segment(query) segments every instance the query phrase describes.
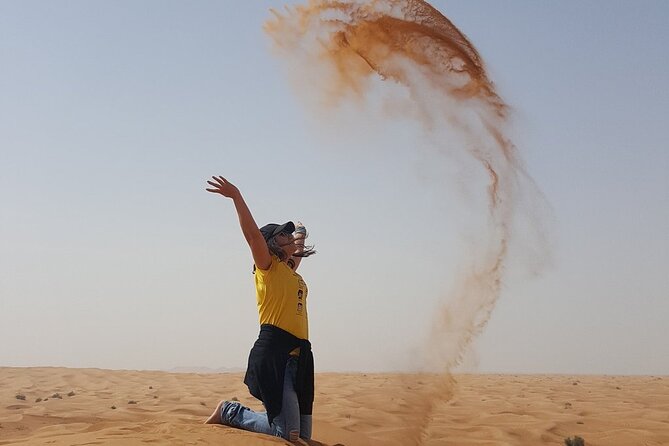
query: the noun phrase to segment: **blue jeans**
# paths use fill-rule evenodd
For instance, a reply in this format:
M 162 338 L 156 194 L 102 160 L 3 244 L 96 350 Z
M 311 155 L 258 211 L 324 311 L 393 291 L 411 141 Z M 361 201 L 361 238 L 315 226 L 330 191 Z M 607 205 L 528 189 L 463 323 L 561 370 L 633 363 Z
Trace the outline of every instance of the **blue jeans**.
M 281 412 L 274 418 L 272 424 L 269 423 L 266 412 L 255 412 L 235 401 L 225 403 L 221 409 L 221 420 L 222 424 L 246 430 L 284 438 L 290 441 L 296 441 L 299 437 L 305 439 L 311 439 L 312 429 L 312 415 L 300 415 L 298 399 L 295 388 L 298 363 L 298 358 L 291 355 L 286 365 L 284 381 L 282 407 Z

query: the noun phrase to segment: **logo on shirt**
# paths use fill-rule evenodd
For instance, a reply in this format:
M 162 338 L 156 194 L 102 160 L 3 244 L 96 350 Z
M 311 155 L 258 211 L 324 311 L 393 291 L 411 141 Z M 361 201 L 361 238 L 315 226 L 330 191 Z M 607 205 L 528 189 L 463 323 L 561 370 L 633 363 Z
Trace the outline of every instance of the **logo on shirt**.
M 302 315 L 304 308 L 304 292 L 302 289 L 298 289 L 297 294 L 297 313 L 298 315 Z

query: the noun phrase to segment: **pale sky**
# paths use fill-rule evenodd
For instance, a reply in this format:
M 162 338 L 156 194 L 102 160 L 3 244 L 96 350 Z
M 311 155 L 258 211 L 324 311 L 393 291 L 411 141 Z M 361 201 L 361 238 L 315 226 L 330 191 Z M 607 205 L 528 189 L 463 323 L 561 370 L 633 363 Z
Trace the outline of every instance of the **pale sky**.
M 250 253 L 241 234 L 231 201 L 204 192 L 206 178 L 221 173 L 240 188 L 259 223 L 302 220 L 319 252 L 299 268 L 309 286 L 310 330 L 318 371 L 387 371 L 415 369 L 433 316 L 458 267 L 457 224 L 468 211 L 410 132 L 384 130 L 384 117 L 370 116 L 348 127 L 319 123 L 296 95 L 261 26 L 278 1 L 0 1 L 0 366 L 51 366 L 150 369 L 181 367 L 243 367 L 258 330 Z M 666 331 L 669 314 L 669 88 L 669 3 L 662 1 L 435 1 L 431 3 L 453 21 L 478 48 L 501 95 L 513 108 L 513 137 L 529 171 L 552 207 L 553 263 L 538 279 L 511 271 L 486 330 L 473 345 L 463 369 L 482 372 L 530 373 L 669 374 L 669 348 Z

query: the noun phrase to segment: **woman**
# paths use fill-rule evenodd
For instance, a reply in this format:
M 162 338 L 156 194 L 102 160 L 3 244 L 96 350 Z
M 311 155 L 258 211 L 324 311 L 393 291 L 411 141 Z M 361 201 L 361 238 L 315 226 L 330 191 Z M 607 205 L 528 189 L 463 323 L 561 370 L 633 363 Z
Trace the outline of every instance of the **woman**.
M 313 394 L 313 358 L 308 337 L 308 322 L 306 304 L 308 290 L 303 278 L 295 272 L 303 258 L 315 253 L 312 247 L 305 247 L 306 229 L 298 222 L 297 228 L 291 221 L 284 224 L 268 224 L 259 229 L 239 190 L 223 177 L 215 176 L 208 183 L 211 187 L 206 190 L 232 199 L 238 215 L 241 228 L 253 256 L 256 293 L 261 328 L 259 336 L 250 353 L 244 382 L 249 388 L 251 394 L 262 401 L 267 412 L 255 412 L 236 401 L 221 401 L 206 423 L 216 423 L 281 437 L 290 441 L 295 441 L 299 438 L 311 439 Z

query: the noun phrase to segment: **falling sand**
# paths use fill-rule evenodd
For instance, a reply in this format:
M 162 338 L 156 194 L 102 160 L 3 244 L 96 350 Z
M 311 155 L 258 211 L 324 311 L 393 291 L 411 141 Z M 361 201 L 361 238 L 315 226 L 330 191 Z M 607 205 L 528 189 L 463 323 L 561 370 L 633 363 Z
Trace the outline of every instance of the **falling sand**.
M 460 363 L 469 344 L 484 329 L 499 296 L 512 251 L 526 258 L 527 268 L 535 273 L 540 269 L 548 253 L 539 213 L 544 203 L 541 194 L 525 170 L 516 148 L 506 135 L 509 108 L 497 93 L 478 52 L 464 34 L 447 18 L 426 2 L 418 0 L 331 1 L 312 0 L 306 5 L 286 9 L 284 13 L 276 13 L 265 27 L 281 56 L 293 65 L 300 64 L 301 73 L 319 72 L 307 83 L 320 91 L 324 107 L 332 107 L 348 100 L 354 102 L 363 101 L 372 94 L 370 78 L 385 81 L 390 90 L 399 86 L 406 91 L 403 117 L 418 123 L 436 154 L 458 151 L 451 159 L 475 163 L 488 180 L 484 183 L 474 176 L 468 180 L 470 187 L 483 190 L 487 202 L 480 233 L 475 234 L 475 243 L 464 257 L 455 285 L 445 298 L 434 325 L 428 357 L 438 359 L 439 370 L 443 372 L 443 389 L 417 396 L 413 410 L 423 413 L 406 430 L 416 445 L 424 442 L 428 420 L 436 405 L 452 397 L 451 370 Z M 445 131 L 458 145 L 440 143 Z M 522 239 L 516 236 L 522 227 Z

